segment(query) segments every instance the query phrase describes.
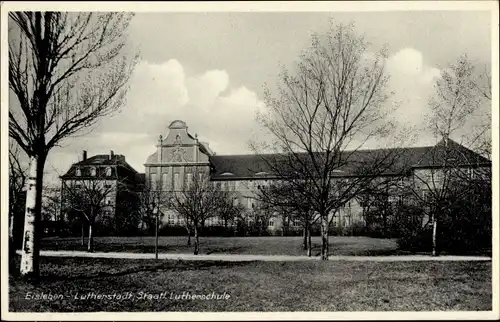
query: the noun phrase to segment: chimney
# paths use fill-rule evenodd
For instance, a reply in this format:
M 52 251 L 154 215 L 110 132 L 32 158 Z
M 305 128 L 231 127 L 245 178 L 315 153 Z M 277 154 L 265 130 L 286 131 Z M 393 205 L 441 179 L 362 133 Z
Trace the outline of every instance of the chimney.
M 157 148 L 157 162 L 160 163 L 162 162 L 162 147 L 163 139 L 162 135 L 159 135 L 158 143 Z
M 110 153 L 109 157 L 110 155 L 110 160 L 113 159 L 114 155 L 114 151 L 112 150 L 111 149 Z
M 87 158 L 87 151 L 85 150 L 83 150 L 82 159 L 82 161 L 85 161 Z
M 197 162 L 198 162 L 198 153 L 199 147 L 198 136 L 196 132 L 195 134 L 195 140 L 194 157 L 194 161 Z

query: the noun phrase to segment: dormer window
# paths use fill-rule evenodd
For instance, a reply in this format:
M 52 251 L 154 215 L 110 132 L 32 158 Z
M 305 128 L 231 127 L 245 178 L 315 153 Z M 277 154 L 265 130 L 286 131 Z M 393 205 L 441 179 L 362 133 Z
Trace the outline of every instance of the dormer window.
M 112 175 L 112 171 L 111 167 L 106 167 L 106 176 L 108 176 L 108 177 Z
M 92 176 L 96 176 L 96 168 L 95 167 L 91 167 L 90 170 L 90 175 Z
M 77 176 L 81 176 L 81 169 L 80 168 L 76 168 L 75 176 L 76 175 Z

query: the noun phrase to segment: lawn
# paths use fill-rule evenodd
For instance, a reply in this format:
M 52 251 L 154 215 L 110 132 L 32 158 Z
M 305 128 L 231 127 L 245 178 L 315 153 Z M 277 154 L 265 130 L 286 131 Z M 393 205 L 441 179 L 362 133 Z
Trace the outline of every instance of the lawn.
M 238 263 L 226 262 L 133 260 L 41 257 L 41 280 L 33 285 L 10 275 L 9 302 L 11 311 L 35 312 L 156 311 L 238 311 L 363 311 L 492 310 L 491 275 L 491 262 L 346 262 L 342 261 L 282 262 L 250 262 Z M 230 298 L 216 300 L 186 299 L 174 299 L 184 292 L 197 295 L 216 293 L 220 295 L 225 294 Z M 122 295 L 123 299 L 83 299 L 81 295 L 89 292 L 103 296 Z M 32 299 L 42 293 L 64 297 L 61 299 Z
M 247 254 L 270 255 L 306 255 L 305 251 L 301 249 L 302 237 L 282 237 L 200 237 L 200 254 Z M 350 237 L 330 236 L 329 255 L 359 255 L 363 256 L 376 255 L 393 255 L 403 253 L 397 249 L 396 239 L 381 239 L 365 237 Z M 94 243 L 96 252 L 127 252 L 154 253 L 154 237 L 96 237 Z M 179 236 L 166 237 L 162 236 L 159 240 L 159 253 L 189 253 L 193 252 L 193 246 L 187 246 L 187 237 Z M 86 250 L 86 246 L 81 246 L 81 238 L 46 238 L 41 241 L 43 250 Z M 313 248 L 312 255 L 317 257 L 320 253 L 321 243 L 320 237 L 312 237 Z

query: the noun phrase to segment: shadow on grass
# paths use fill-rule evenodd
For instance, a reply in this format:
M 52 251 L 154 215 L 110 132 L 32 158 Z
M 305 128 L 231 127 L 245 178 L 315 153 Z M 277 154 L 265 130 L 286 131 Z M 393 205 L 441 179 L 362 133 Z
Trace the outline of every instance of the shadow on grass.
M 36 279 L 29 279 L 28 281 L 35 285 L 45 282 L 52 282 L 65 281 L 69 282 L 81 280 L 90 280 L 98 278 L 116 277 L 145 272 L 176 272 L 192 270 L 208 270 L 213 267 L 224 268 L 230 268 L 248 265 L 252 261 L 244 262 L 204 261 L 185 261 L 179 260 L 175 261 L 169 260 L 150 260 L 149 263 L 143 264 L 143 260 L 127 260 L 122 264 L 122 260 L 104 259 L 94 259 L 93 263 L 80 258 L 45 257 L 41 264 L 47 268 L 41 271 L 40 277 Z M 19 273 L 19 267 L 20 257 L 10 261 L 10 277 L 16 280 L 24 280 Z M 129 268 L 113 271 L 115 267 L 123 267 L 128 266 Z M 62 270 L 51 270 L 52 267 L 63 267 Z M 84 269 L 88 266 L 88 270 Z
M 220 253 L 227 254 L 227 253 L 232 254 L 239 254 L 244 253 L 244 247 L 215 247 L 217 248 L 212 248 L 207 251 L 206 253 L 207 255 L 216 253 Z
M 343 248 L 339 253 L 339 249 L 334 246 L 330 245 L 328 255 L 331 256 L 380 256 L 402 255 L 406 255 L 411 254 L 411 252 L 403 251 L 398 249 L 388 248 L 384 249 L 362 250 L 354 249 L 350 251 Z M 311 250 L 312 256 L 321 256 L 321 244 L 313 244 Z

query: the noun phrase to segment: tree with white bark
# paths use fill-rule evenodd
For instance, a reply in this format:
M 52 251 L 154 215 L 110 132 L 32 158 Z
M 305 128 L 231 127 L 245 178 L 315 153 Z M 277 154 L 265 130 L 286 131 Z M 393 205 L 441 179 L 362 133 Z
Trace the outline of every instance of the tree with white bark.
M 16 250 L 22 239 L 22 232 L 21 227 L 24 215 L 24 211 L 23 206 L 25 205 L 26 195 L 25 185 L 27 180 L 26 175 L 27 170 L 25 166 L 22 165 L 21 158 L 21 152 L 15 142 L 10 142 L 9 149 L 9 243 L 10 257 L 14 256 Z
M 428 116 L 428 123 L 436 138 L 443 138 L 431 152 L 432 164 L 437 167 L 430 169 L 424 174 L 415 176 L 418 185 L 412 189 L 416 198 L 427 205 L 429 222 L 432 226 L 432 255 L 435 256 L 439 253 L 437 240 L 440 216 L 449 214 L 453 209 L 452 201 L 467 197 L 467 189 L 455 189 L 460 186 L 462 181 L 471 179 L 471 170 L 480 166 L 484 172 L 489 170 L 486 163 L 461 146 L 465 144 L 472 148 L 481 151 L 485 143 L 491 147 L 490 126 L 490 113 L 483 113 L 480 109 L 484 100 L 488 102 L 491 97 L 491 85 L 484 87 L 480 86 L 482 76 L 478 76 L 475 66 L 465 54 L 459 57 L 457 61 L 441 71 L 441 75 L 435 84 L 435 93 L 429 99 L 430 112 Z M 466 123 L 470 118 L 479 112 L 485 119 L 479 131 L 474 131 L 463 137 L 462 144 L 459 145 L 450 140 Z
M 394 135 L 394 124 L 388 121 L 388 115 L 391 111 L 384 62 L 387 55 L 385 48 L 374 54 L 369 51 L 369 43 L 356 33 L 352 25 L 332 25 L 326 34 L 313 36 L 312 44 L 301 56 L 293 72 L 283 71 L 275 92 L 268 90 L 265 99 L 267 111 L 258 115 L 258 121 L 274 140 L 271 144 L 253 145 L 256 152 L 263 150 L 272 151 L 276 153 L 263 157 L 274 174 L 288 182 L 294 189 L 320 217 L 322 238 L 321 257 L 324 261 L 328 258 L 329 230 L 333 215 L 379 174 L 383 173 L 392 162 L 394 150 L 386 149 L 372 154 L 369 159 L 359 160 L 357 152 L 371 140 L 386 138 L 388 134 Z M 300 183 L 304 178 L 311 182 L 312 189 L 305 189 Z M 358 177 L 348 177 L 349 169 L 354 164 Z
M 10 12 L 9 17 L 9 71 L 9 84 L 10 92 L 17 100 L 17 104 L 9 107 L 9 134 L 29 157 L 30 167 L 27 184 L 24 238 L 20 269 L 21 275 L 37 277 L 39 273 L 39 228 L 41 213 L 43 173 L 49 151 L 69 137 L 89 129 L 101 118 L 109 115 L 118 110 L 124 102 L 128 81 L 137 58 L 122 54 L 126 43 L 125 32 L 133 15 L 129 13 L 100 13 L 42 12 Z

